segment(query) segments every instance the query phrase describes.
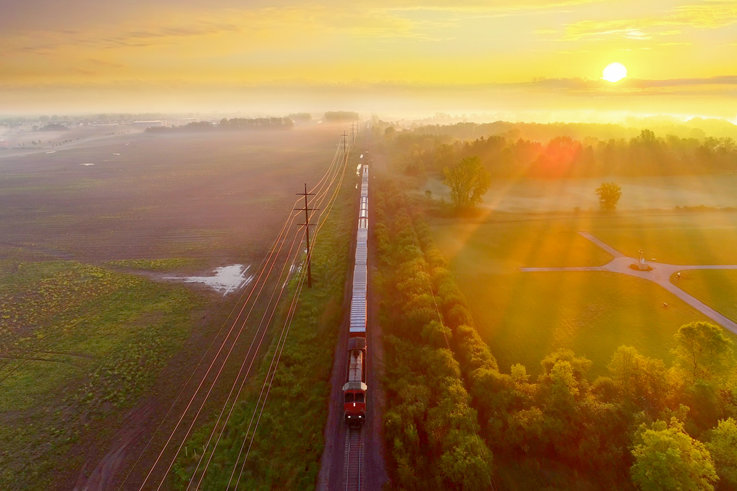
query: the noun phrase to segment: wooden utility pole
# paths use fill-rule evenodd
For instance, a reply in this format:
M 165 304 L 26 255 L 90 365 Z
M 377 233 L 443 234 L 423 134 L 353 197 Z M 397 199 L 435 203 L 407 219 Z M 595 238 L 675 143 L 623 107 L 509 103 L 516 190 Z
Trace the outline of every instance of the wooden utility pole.
M 343 146 L 344 162 L 344 166 L 347 161 L 346 144 L 346 134 L 345 130 L 342 136 L 343 136 Z
M 305 223 L 300 225 L 305 225 L 306 249 L 307 249 L 306 256 L 307 269 L 308 281 L 308 288 L 312 288 L 311 265 L 311 254 L 309 234 L 309 229 L 310 225 L 309 220 L 309 212 L 318 209 L 316 208 L 312 209 L 308 208 L 307 196 L 316 194 L 314 193 L 308 193 L 307 191 L 306 182 L 304 185 L 304 193 L 297 193 L 298 196 L 304 196 L 304 201 Z M 295 208 L 295 210 L 302 211 L 302 208 Z

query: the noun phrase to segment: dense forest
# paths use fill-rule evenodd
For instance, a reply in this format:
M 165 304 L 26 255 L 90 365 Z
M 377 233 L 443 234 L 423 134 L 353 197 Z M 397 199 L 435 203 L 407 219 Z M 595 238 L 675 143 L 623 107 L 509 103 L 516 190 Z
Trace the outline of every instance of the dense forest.
M 687 137 L 670 134 L 661 135 L 645 128 L 632 137 L 605 138 L 586 136 L 557 136 L 546 139 L 536 139 L 514 127 L 499 134 L 484 125 L 477 125 L 472 133 L 482 136 L 467 137 L 468 130 L 430 131 L 426 128 L 398 131 L 390 125 L 384 131 L 389 153 L 396 156 L 394 163 L 407 174 L 416 176 L 441 175 L 445 166 L 471 156 L 478 156 L 493 177 L 529 177 L 536 178 L 679 175 L 730 173 L 737 172 L 737 145 L 731 137 Z
M 594 378 L 590 373 L 591 361 L 568 350 L 553 352 L 540 361 L 541 373 L 533 379 L 524 365 L 514 363 L 509 373 L 501 372 L 489 348 L 479 336 L 469 309 L 438 250 L 434 247 L 419 210 L 387 180 L 380 182 L 375 200 L 377 220 L 374 230 L 380 259 L 380 291 L 386 349 L 387 407 L 385 430 L 394 482 L 403 489 L 450 489 L 531 488 L 546 486 L 565 489 L 575 488 L 710 489 L 715 485 L 728 490 L 737 486 L 737 362 L 732 343 L 718 327 L 702 322 L 683 325 L 675 336 L 674 362 L 669 366 L 662 360 L 646 357 L 630 346 L 620 346 L 611 356 L 607 375 Z

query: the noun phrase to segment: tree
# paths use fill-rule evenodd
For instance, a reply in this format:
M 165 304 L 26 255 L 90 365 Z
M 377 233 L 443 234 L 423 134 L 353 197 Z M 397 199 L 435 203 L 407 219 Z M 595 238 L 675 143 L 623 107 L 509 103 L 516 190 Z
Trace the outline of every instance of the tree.
M 709 380 L 720 379 L 729 374 L 735 363 L 732 351 L 732 341 L 725 336 L 723 329 L 708 322 L 693 322 L 680 327 L 675 337 L 677 343 L 674 351 L 678 365 L 691 374 L 693 384 L 699 379 Z
M 718 426 L 711 431 L 711 437 L 707 445 L 715 464 L 717 473 L 720 478 L 722 483 L 727 485 L 731 488 L 737 489 L 737 422 L 732 418 L 719 421 Z
M 481 201 L 483 195 L 488 189 L 490 182 L 490 176 L 488 172 L 482 165 L 479 157 L 466 157 L 453 167 L 449 167 L 444 168 L 445 184 L 450 187 L 452 201 L 457 209 L 465 209 L 472 208 Z
M 604 182 L 595 190 L 599 198 L 600 208 L 604 211 L 614 211 L 621 196 L 621 187 L 615 183 L 611 182 Z
M 653 416 L 663 409 L 669 389 L 666 369 L 662 360 L 654 359 L 643 356 L 632 346 L 620 346 L 615 352 L 608 367 L 617 390 L 625 400 L 648 412 Z
M 491 489 L 492 465 L 492 454 L 482 439 L 477 435 L 453 431 L 447 438 L 449 443 L 440 458 L 438 463 L 444 483 L 444 487 L 448 489 L 479 490 Z
M 635 444 L 632 451 L 635 461 L 630 470 L 633 483 L 639 488 L 645 490 L 656 490 L 713 489 L 713 485 L 718 479 L 710 453 L 704 444 L 694 439 L 684 431 L 682 423 L 673 417 L 669 425 L 662 421 L 657 421 L 649 427 L 642 425 L 635 435 Z

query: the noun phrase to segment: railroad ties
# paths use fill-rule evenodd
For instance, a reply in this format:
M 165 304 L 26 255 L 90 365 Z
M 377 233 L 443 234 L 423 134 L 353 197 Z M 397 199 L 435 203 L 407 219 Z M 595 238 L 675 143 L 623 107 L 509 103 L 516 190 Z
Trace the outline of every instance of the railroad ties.
M 344 477 L 345 491 L 360 491 L 363 489 L 364 453 L 364 447 L 363 426 L 356 428 L 347 428 L 346 434 L 344 464 Z

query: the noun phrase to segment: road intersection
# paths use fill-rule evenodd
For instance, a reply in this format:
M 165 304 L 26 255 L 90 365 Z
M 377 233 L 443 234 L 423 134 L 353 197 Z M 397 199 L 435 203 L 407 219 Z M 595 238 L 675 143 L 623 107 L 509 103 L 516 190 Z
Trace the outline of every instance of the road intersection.
M 687 270 L 700 270 L 715 269 L 720 270 L 737 269 L 737 265 L 681 265 L 653 262 L 646 263 L 651 269 L 646 271 L 634 269 L 630 266 L 639 263 L 638 259 L 626 256 L 588 232 L 578 232 L 584 237 L 614 257 L 611 261 L 601 266 L 575 267 L 540 267 L 520 268 L 524 272 L 577 271 L 606 271 L 630 275 L 656 283 L 725 328 L 737 335 L 737 323 L 697 299 L 674 284 L 670 279 L 677 273 Z

